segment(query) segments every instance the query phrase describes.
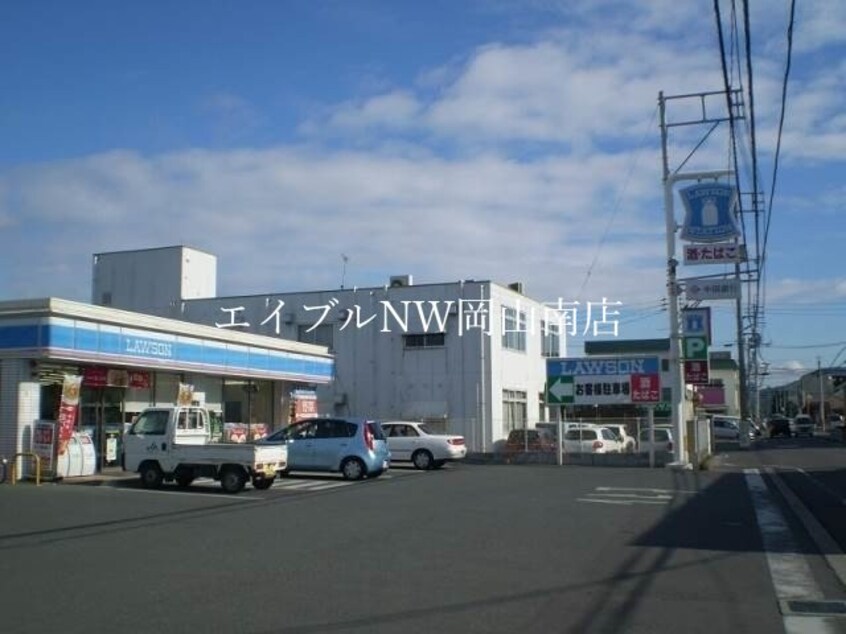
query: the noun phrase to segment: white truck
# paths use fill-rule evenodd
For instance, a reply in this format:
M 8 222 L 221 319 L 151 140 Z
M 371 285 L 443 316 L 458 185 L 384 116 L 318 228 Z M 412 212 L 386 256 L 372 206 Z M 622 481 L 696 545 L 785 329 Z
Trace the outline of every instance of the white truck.
M 278 474 L 286 469 L 288 452 L 286 445 L 264 445 L 215 442 L 211 439 L 210 428 L 211 419 L 209 411 L 203 407 L 153 407 L 143 410 L 124 435 L 122 460 L 123 470 L 139 473 L 144 488 L 159 488 L 164 481 L 175 481 L 180 487 L 188 487 L 196 478 L 206 477 L 218 480 L 225 492 L 236 493 L 242 490 L 249 479 L 256 489 L 268 489 Z

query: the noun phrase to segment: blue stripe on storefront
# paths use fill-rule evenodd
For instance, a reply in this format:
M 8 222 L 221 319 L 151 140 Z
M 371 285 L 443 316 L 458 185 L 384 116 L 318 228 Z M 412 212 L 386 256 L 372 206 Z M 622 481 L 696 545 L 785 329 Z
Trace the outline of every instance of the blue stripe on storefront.
M 296 356 L 261 348 L 240 346 L 234 348 L 207 340 L 180 341 L 178 337 L 163 338 L 153 333 L 147 334 L 139 330 L 133 330 L 133 334 L 99 331 L 95 329 L 52 324 L 42 325 L 0 326 L 0 349 L 65 349 L 103 356 L 103 361 L 107 361 L 110 356 L 140 360 L 154 360 L 159 364 L 171 362 L 199 364 L 231 370 L 267 372 L 300 376 L 317 380 L 331 379 L 334 360 Z
M 38 329 L 34 326 L 10 326 L 5 328 L 0 328 L 0 348 L 29 348 L 38 346 Z

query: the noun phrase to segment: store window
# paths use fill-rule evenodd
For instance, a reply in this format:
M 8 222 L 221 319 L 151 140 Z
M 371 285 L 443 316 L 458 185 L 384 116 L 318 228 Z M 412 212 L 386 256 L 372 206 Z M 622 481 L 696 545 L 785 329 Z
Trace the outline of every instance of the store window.
M 273 427 L 274 416 L 273 401 L 273 382 L 244 379 L 225 379 L 223 387 L 223 417 L 224 437 L 228 440 L 235 438 L 257 439 L 269 434 Z

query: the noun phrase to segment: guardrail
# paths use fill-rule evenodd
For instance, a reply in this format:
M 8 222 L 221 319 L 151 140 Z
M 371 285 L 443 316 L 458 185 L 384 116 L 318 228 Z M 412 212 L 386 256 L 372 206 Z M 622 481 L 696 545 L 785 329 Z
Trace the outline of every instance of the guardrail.
M 30 452 L 20 452 L 15 454 L 12 458 L 10 476 L 11 474 L 11 484 L 15 485 L 17 481 L 17 475 L 16 471 L 17 461 L 19 457 L 29 457 L 34 459 L 36 476 L 35 477 L 36 485 L 40 487 L 41 471 L 41 458 L 37 454 Z

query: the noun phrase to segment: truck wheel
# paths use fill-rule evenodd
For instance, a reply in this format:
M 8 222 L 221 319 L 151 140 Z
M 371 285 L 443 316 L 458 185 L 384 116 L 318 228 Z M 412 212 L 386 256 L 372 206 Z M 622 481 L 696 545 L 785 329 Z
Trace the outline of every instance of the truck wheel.
M 221 486 L 225 492 L 234 494 L 240 492 L 245 486 L 247 477 L 243 469 L 239 467 L 228 467 L 223 470 L 220 477 Z
M 192 472 L 185 470 L 177 470 L 175 477 L 176 482 L 179 487 L 184 488 L 189 487 L 194 480 L 194 476 Z
M 163 474 L 157 463 L 153 462 L 147 462 L 140 469 L 140 477 L 143 488 L 153 489 L 160 488 L 163 481 Z
M 254 477 L 252 480 L 253 487 L 259 490 L 264 490 L 269 489 L 272 485 L 276 477 Z

